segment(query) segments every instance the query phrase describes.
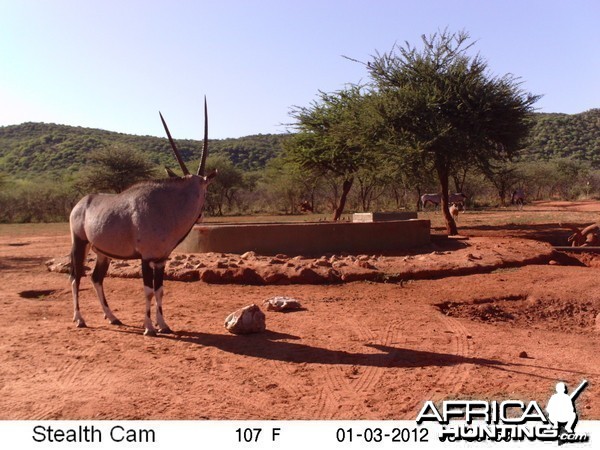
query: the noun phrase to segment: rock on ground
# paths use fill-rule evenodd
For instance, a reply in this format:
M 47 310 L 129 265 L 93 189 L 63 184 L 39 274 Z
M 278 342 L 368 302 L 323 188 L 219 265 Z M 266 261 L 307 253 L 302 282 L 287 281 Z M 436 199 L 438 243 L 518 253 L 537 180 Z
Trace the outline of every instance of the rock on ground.
M 228 316 L 225 321 L 225 328 L 230 332 L 234 334 L 242 334 L 259 333 L 266 330 L 266 319 L 264 314 L 257 305 L 253 304 L 239 309 Z

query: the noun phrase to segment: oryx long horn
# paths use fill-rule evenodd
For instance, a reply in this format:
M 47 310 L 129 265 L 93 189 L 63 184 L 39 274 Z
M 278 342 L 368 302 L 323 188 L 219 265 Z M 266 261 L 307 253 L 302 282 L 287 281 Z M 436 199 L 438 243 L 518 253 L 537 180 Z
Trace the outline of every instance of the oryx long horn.
M 206 97 L 205 95 L 204 102 L 204 137 L 202 154 L 200 163 L 197 174 L 200 176 L 205 176 L 205 170 L 206 160 L 208 152 L 208 121 L 207 104 Z
M 162 115 L 159 110 L 159 114 L 163 125 L 170 143 L 174 154 L 185 176 L 190 174 L 190 173 L 182 159 L 180 154 L 171 135 L 167 125 Z

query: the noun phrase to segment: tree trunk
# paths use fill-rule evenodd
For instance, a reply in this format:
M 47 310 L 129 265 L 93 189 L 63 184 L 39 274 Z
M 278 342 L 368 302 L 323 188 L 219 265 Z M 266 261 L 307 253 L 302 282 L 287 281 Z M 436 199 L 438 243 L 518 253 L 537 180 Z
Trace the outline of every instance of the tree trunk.
M 294 191 L 292 190 L 288 190 L 287 195 L 288 199 L 289 213 L 291 215 L 293 215 L 297 213 L 297 199 Z M 287 207 L 286 210 L 287 212 Z
M 340 199 L 339 204 L 335 210 L 333 220 L 337 222 L 340 218 L 344 210 L 348 194 L 352 186 L 354 179 L 352 176 L 351 178 L 344 180 L 342 188 L 342 193 Z
M 370 206 L 371 199 L 370 199 L 373 186 L 368 179 L 366 180 L 361 179 L 361 177 L 358 177 L 359 191 L 360 200 L 363 212 L 367 212 L 369 210 Z
M 399 189 L 395 186 L 391 186 L 391 188 L 394 198 L 397 211 L 399 208 L 400 210 L 400 196 Z
M 234 199 L 236 192 L 233 188 L 232 190 L 226 190 L 224 194 L 227 202 L 227 207 L 229 211 L 230 215 L 233 208 L 232 208 L 234 201 Z
M 442 191 L 441 200 L 441 208 L 445 219 L 447 232 L 450 236 L 458 234 L 457 226 L 452 216 L 449 211 L 449 197 L 448 193 L 449 181 L 449 176 L 447 171 L 439 167 L 437 170 L 440 183 Z
M 498 192 L 501 202 L 501 206 L 505 207 L 507 204 L 506 200 L 507 190 L 507 189 L 503 182 L 501 186 L 498 190 Z
M 458 174 L 453 175 L 453 178 L 455 186 L 456 191 L 455 192 L 459 193 L 463 193 L 464 186 L 466 179 L 468 168 L 464 168 L 466 169 L 462 169 L 462 178 L 459 179 L 459 178 Z

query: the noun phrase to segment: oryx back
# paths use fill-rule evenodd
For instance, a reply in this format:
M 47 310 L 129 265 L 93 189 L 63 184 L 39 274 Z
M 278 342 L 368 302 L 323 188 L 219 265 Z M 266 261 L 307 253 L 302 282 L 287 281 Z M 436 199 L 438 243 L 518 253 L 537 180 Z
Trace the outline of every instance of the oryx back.
M 165 260 L 175 247 L 188 233 L 200 215 L 206 190 L 206 183 L 201 177 L 189 177 L 140 183 L 119 194 L 91 194 L 82 199 L 73 210 L 71 216 L 71 226 L 73 234 L 82 239 L 89 242 L 94 250 L 115 259 Z

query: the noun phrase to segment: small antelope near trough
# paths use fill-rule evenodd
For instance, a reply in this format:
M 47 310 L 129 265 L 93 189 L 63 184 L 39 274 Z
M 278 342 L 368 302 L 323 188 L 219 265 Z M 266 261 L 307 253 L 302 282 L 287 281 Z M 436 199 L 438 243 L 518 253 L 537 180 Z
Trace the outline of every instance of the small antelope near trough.
M 459 220 L 458 219 L 459 211 L 460 210 L 458 205 L 456 203 L 452 203 L 449 209 L 449 211 L 455 221 Z
M 97 254 L 97 260 L 91 278 L 105 315 L 111 324 L 121 324 L 108 305 L 103 288 L 103 282 L 112 259 L 141 259 L 143 280 L 146 303 L 144 322 L 145 335 L 155 336 L 157 331 L 151 319 L 152 298 L 156 299 L 156 323 L 160 333 L 172 333 L 164 318 L 162 306 L 164 268 L 171 252 L 186 236 L 202 214 L 207 188 L 216 172 L 205 176 L 205 166 L 208 149 L 208 125 L 206 98 L 203 109 L 205 114 L 203 151 L 197 174 L 191 174 L 184 163 L 161 114 L 161 119 L 175 156 L 185 176 L 139 183 L 118 194 L 89 194 L 76 204 L 70 215 L 70 225 L 72 241 L 70 280 L 74 305 L 74 321 L 78 327 L 87 327 L 79 308 L 79 292 L 80 280 L 84 273 L 84 262 L 90 248 Z

